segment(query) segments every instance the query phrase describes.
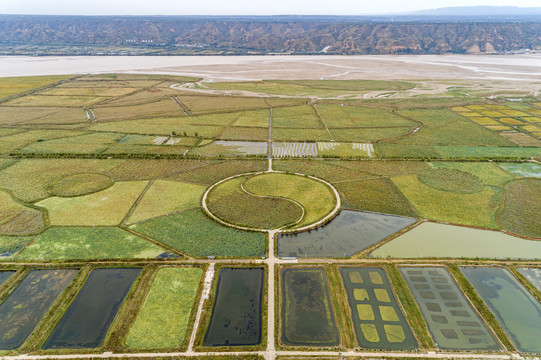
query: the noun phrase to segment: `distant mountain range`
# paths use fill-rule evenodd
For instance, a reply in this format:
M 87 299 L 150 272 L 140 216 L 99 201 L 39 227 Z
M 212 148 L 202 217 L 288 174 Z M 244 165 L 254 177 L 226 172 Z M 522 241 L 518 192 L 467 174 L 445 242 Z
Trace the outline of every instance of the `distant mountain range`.
M 541 8 L 491 7 L 459 7 L 427 10 L 410 14 L 379 16 L 195 16 L 56 16 L 0 15 L 0 54 L 47 55 L 103 55 L 248 54 L 286 53 L 295 54 L 421 54 L 522 52 L 532 50 L 541 50 Z
M 537 16 L 541 15 L 541 7 L 529 7 L 499 6 L 469 6 L 465 7 L 449 7 L 423 10 L 410 13 L 408 15 L 438 16 L 456 16 L 469 17 L 474 16 L 479 17 L 481 16 L 490 17 L 499 16 L 497 17 L 520 16 Z

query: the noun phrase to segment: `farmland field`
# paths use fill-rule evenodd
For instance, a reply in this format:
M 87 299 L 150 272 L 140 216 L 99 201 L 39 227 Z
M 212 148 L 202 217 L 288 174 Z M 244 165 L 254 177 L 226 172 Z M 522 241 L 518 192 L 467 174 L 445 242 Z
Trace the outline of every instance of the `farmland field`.
M 496 282 L 502 297 L 489 299 L 496 305 L 518 302 L 525 310 L 529 292 L 539 299 L 538 272 L 541 255 L 540 179 L 541 167 L 541 102 L 538 77 L 528 74 L 528 80 L 492 80 L 485 74 L 472 76 L 478 65 L 497 72 L 498 78 L 523 71 L 526 65 L 507 72 L 496 55 L 489 57 L 469 57 L 468 71 L 453 63 L 452 70 L 470 72 L 463 77 L 436 81 L 413 75 L 417 80 L 316 80 L 331 69 L 336 79 L 372 77 L 373 68 L 351 70 L 343 59 L 333 63 L 325 58 L 297 61 L 281 56 L 266 62 L 254 57 L 244 61 L 273 68 L 260 74 L 251 73 L 250 66 L 200 64 L 201 78 L 143 74 L 95 74 L 0 79 L 0 345 L 5 338 L 11 345 L 0 349 L 0 356 L 92 356 L 233 358 L 231 351 L 246 359 L 273 359 L 382 357 L 365 351 L 398 351 L 390 357 L 459 356 L 455 351 L 470 351 L 465 356 L 484 358 L 539 351 L 528 337 L 539 330 L 536 317 L 515 312 L 498 317 L 482 293 Z M 510 270 L 506 277 L 480 276 L 484 288 L 469 282 L 459 269 L 491 266 Z M 19 295 L 34 276 L 46 273 L 77 273 L 62 287 L 35 281 L 29 296 Z M 417 56 L 392 58 L 408 72 Z M 280 77 L 292 79 L 231 82 L 224 79 Z M 37 68 L 54 57 L 20 60 Z M 526 286 L 519 293 L 509 290 L 516 279 Z M 299 67 L 306 67 L 306 80 L 296 80 Z M 527 63 L 534 54 L 519 56 Z M 123 58 L 128 63 L 141 58 Z M 180 69 L 172 65 L 165 72 Z
M 237 257 L 255 257 L 262 256 L 265 252 L 265 236 L 261 234 L 241 231 L 226 227 L 215 222 L 203 214 L 200 208 L 186 211 L 137 223 L 129 227 L 134 231 L 150 237 L 173 248 L 189 255 L 201 257 L 206 256 Z
M 202 272 L 200 268 L 163 268 L 158 271 L 149 293 L 126 339 L 126 345 L 131 348 L 142 348 L 146 349 L 179 347 L 184 341 L 190 315 L 197 291 Z

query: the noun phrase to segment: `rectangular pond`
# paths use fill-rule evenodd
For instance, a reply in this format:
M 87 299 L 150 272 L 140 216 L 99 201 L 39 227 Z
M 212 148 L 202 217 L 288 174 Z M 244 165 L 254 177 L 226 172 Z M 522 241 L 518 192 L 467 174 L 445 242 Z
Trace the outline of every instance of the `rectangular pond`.
M 5 300 L 0 306 L 0 350 L 6 350 L 15 349 L 22 345 L 57 298 L 70 283 L 79 271 L 77 270 L 33 270 L 25 277 L 17 287 Z
M 344 257 L 351 256 L 375 244 L 391 235 L 416 222 L 418 220 L 405 217 L 347 210 L 343 210 L 334 219 L 327 224 L 317 229 L 296 234 L 277 235 L 278 257 Z
M 537 268 L 533 267 L 531 268 L 517 267 L 516 270 L 521 274 L 534 286 L 540 291 L 541 291 L 541 268 Z
M 492 312 L 519 351 L 541 353 L 541 305 L 507 269 L 496 267 L 461 267 L 460 269 Z
M 289 268 L 281 271 L 282 310 L 282 342 L 287 345 L 310 346 L 334 346 L 339 344 L 339 335 L 336 325 L 329 294 L 326 274 L 322 268 Z
M 425 319 L 434 340 L 439 348 L 447 350 L 499 350 L 500 346 L 492 333 L 480 317 L 474 310 L 469 302 L 447 270 L 442 267 L 404 267 L 399 269 L 406 280 Z
M 204 340 L 204 346 L 234 346 L 257 345 L 261 340 L 261 331 L 262 295 L 265 272 L 263 268 L 222 268 L 219 273 L 218 284 L 211 319 Z
M 347 292 L 349 303 L 353 317 L 353 322 L 359 345 L 364 348 L 394 350 L 412 350 L 418 347 L 417 343 L 394 295 L 386 274 L 381 268 L 373 267 L 362 267 L 358 268 L 341 268 L 340 270 L 343 282 Z
M 15 272 L 16 271 L 0 271 L 0 286 L 10 278 Z
M 109 328 L 132 284 L 142 270 L 138 268 L 102 268 L 93 270 L 88 279 L 76 297 L 43 346 L 43 349 L 94 348 L 101 346 Z
M 371 253 L 369 257 L 385 258 L 389 257 L 398 258 L 412 258 L 435 257 L 459 258 L 524 259 L 541 259 L 541 241 L 523 239 L 506 234 L 502 232 L 435 223 L 425 222 L 381 246 Z

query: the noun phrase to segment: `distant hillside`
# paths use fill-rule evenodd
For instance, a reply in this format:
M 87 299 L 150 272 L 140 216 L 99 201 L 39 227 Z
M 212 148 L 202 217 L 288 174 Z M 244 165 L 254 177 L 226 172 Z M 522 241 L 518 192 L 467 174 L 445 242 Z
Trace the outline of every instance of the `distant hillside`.
M 268 17 L 95 17 L 69 16 L 28 16 L 0 15 L 0 52 L 4 54 L 30 53 L 35 54 L 70 54 L 74 51 L 78 54 L 93 54 L 95 47 L 114 47 L 103 53 L 118 54 L 143 49 L 153 54 L 237 54 L 284 53 L 307 54 L 321 53 L 338 54 L 434 54 L 457 53 L 493 53 L 541 48 L 541 22 L 435 22 L 407 21 L 407 17 L 397 21 L 385 20 L 363 17 L 304 17 L 300 16 Z
M 434 9 L 423 10 L 412 13 L 416 15 L 433 16 L 467 16 L 465 17 L 474 16 L 478 17 L 481 16 L 524 16 L 541 15 L 541 7 L 530 7 L 526 8 L 510 6 L 469 6 L 465 7 L 449 7 Z

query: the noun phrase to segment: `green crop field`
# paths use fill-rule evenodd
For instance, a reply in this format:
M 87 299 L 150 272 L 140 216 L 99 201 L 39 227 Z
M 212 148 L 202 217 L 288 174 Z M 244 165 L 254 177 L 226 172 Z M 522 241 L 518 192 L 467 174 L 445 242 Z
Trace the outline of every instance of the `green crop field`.
M 538 221 L 534 220 L 539 218 L 539 214 L 541 210 L 541 205 L 539 200 L 541 195 L 541 180 L 535 179 L 521 179 L 506 184 L 506 191 L 503 209 L 499 215 L 499 220 L 506 229 L 514 233 L 524 236 L 535 238 L 541 238 L 541 228 Z
M 92 194 L 69 198 L 53 197 L 41 201 L 37 205 L 47 209 L 52 225 L 65 226 L 112 226 L 120 224 L 144 189 L 148 183 L 144 181 L 134 181 L 130 182 L 118 182 L 107 189 Z
M 42 76 L 20 77 L 14 77 L 0 78 L 0 98 L 22 93 L 37 88 L 63 80 L 70 77 L 65 75 L 61 75 L 59 76 Z
M 258 233 L 246 232 L 229 228 L 219 224 L 209 218 L 199 209 L 195 209 L 141 222 L 130 226 L 132 230 L 154 239 L 191 256 L 202 257 L 210 256 L 229 257 L 255 257 L 262 256 L 265 252 L 265 235 Z
M 199 268 L 163 268 L 158 271 L 145 301 L 125 341 L 129 348 L 145 349 L 178 348 L 185 340 L 188 323 L 203 271 Z
M 412 204 L 415 209 L 425 218 L 458 224 L 477 226 L 491 228 L 499 228 L 494 218 L 502 193 L 501 190 L 488 187 L 484 187 L 479 191 L 472 193 L 467 193 L 445 190 L 441 190 L 427 185 L 421 181 L 414 175 L 401 176 L 393 177 L 392 180 L 397 187 Z
M 199 207 L 200 203 L 200 199 L 205 189 L 203 186 L 194 184 L 160 180 L 156 180 L 146 192 L 137 205 L 134 211 L 129 218 L 129 223 L 133 223 L 157 217 L 192 208 Z
M 45 261 L 64 260 L 109 259 L 138 259 L 155 258 L 160 255 L 167 252 L 167 250 L 144 239 L 119 228 L 107 227 L 54 227 L 47 230 L 30 244 L 27 248 L 14 258 L 19 261 Z

